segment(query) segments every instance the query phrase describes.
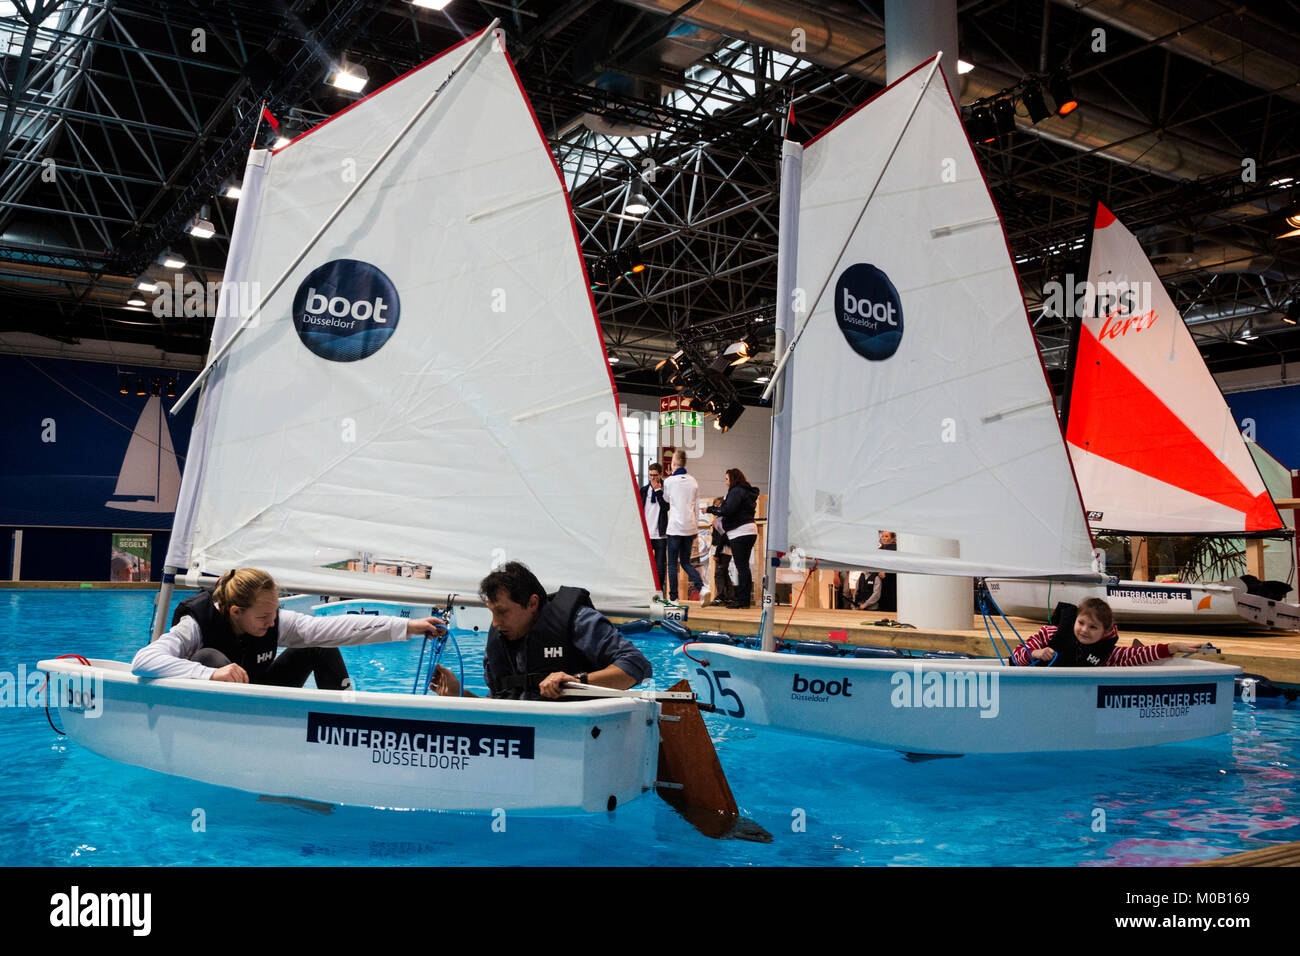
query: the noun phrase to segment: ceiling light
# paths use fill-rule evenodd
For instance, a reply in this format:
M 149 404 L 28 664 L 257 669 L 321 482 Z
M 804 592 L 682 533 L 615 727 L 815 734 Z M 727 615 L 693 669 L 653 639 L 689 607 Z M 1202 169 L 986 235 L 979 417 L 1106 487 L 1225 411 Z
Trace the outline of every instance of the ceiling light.
M 1055 103 L 1057 115 L 1064 116 L 1074 111 L 1079 105 L 1073 94 L 1068 74 L 1064 71 L 1060 71 L 1053 76 L 1049 82 L 1049 91 Z
M 1032 123 L 1036 124 L 1052 115 L 1045 103 L 1041 88 L 1038 84 L 1034 83 L 1027 86 L 1024 91 L 1022 99 Z
M 609 365 L 617 364 L 620 362 L 620 358 L 617 356 L 609 356 L 608 361 Z
M 169 250 L 162 253 L 158 260 L 160 264 L 169 269 L 178 269 L 183 268 L 186 264 L 186 260 L 182 257 L 174 253 Z
M 1015 110 L 1013 101 L 1007 97 L 993 103 L 991 110 L 993 120 L 998 134 L 1003 135 L 1012 133 L 1015 128 Z
M 138 307 L 144 307 L 147 305 L 146 301 L 138 296 L 135 296 L 127 301 L 127 306 Z
M 242 184 L 232 178 L 228 178 L 221 186 L 220 195 L 226 198 L 237 200 L 241 198 L 242 194 Z
M 997 132 L 989 109 L 985 107 L 978 107 L 972 110 L 968 126 L 969 135 L 974 142 L 984 144 L 990 143 L 996 139 Z
M 328 73 L 326 83 L 348 92 L 357 93 L 361 92 L 369 82 L 368 72 L 364 66 L 344 61 Z
M 141 277 L 135 284 L 135 288 L 141 292 L 150 293 L 157 291 L 158 284 L 155 282 L 145 277 Z
M 446 8 L 452 0 L 412 0 L 412 4 L 417 7 L 440 11 Z
M 1300 228 L 1300 204 L 1286 211 L 1285 218 L 1286 223 L 1293 228 Z
M 211 238 L 215 235 L 216 230 L 212 222 L 204 217 L 200 214 L 192 218 L 186 228 L 186 232 L 195 237 L 204 239 Z
M 958 74 L 963 75 L 970 72 L 975 68 L 973 64 L 958 58 L 957 65 Z
M 631 193 L 625 206 L 624 211 L 626 215 L 638 217 L 646 214 L 649 210 L 649 206 L 644 192 L 639 187 L 636 192 Z
M 765 375 L 757 377 L 754 381 L 759 384 L 767 384 L 770 380 L 770 376 Z

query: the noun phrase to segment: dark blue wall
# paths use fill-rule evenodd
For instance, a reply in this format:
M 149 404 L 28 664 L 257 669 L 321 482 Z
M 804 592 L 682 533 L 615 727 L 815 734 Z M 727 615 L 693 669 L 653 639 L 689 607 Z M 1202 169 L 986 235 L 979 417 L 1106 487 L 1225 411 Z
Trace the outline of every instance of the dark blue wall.
M 1254 421 L 1255 439 L 1259 445 L 1289 469 L 1300 469 L 1300 385 L 1237 393 L 1225 396 L 1239 429 L 1248 418 Z
M 109 581 L 113 532 L 152 534 L 152 580 L 159 580 L 174 515 L 170 512 L 132 512 L 104 506 L 114 495 L 118 474 L 147 397 L 120 394 L 120 374 L 178 379 L 178 394 L 193 381 L 194 373 L 139 366 L 119 366 L 69 360 L 0 355 L 0 496 L 0 567 L 6 579 L 11 576 L 12 530 L 23 528 L 22 579 L 27 580 L 68 580 Z M 191 403 L 178 416 L 167 416 L 168 428 L 181 470 L 188 447 L 195 403 Z M 53 441 L 42 440 L 50 433 L 45 420 L 53 420 Z M 163 397 L 164 409 L 175 402 Z

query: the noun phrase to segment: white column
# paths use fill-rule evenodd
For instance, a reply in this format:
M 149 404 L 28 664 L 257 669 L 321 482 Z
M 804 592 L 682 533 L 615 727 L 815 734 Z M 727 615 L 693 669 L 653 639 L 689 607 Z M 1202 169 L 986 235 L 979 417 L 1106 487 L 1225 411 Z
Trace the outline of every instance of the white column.
M 893 82 L 939 51 L 943 53 L 941 63 L 949 88 L 958 100 L 960 88 L 957 74 L 958 40 L 956 0 L 885 0 L 887 82 Z M 897 582 L 898 620 L 925 629 L 969 629 L 972 625 L 973 587 L 972 579 L 921 575 L 899 575 Z M 901 552 L 959 557 L 958 541 L 911 534 L 898 528 L 898 547 Z

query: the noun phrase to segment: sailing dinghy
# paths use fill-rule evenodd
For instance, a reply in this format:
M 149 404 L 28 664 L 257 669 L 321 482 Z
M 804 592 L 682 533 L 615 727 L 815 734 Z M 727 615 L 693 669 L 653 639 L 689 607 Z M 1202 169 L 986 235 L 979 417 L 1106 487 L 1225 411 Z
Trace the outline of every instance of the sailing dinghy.
M 805 323 L 779 364 L 785 391 L 774 419 L 769 530 L 771 546 L 834 566 L 914 573 L 1097 581 L 1088 527 L 1002 225 L 935 57 L 896 82 L 803 148 L 787 141 L 783 158 L 778 351 L 793 322 L 792 292 L 804 299 Z M 848 658 L 772 653 L 770 572 L 780 552 L 770 551 L 762 651 L 708 643 L 684 646 L 719 710 L 751 723 L 906 752 L 941 754 L 1123 749 L 1223 734 L 1230 727 L 1235 667 L 1186 658 L 1143 667 L 1008 667 L 994 660 Z M 951 557 L 908 552 L 908 533 L 957 541 Z M 900 531 L 899 551 L 874 551 L 878 530 Z
M 1078 334 L 1064 409 L 1068 447 L 1093 533 L 1133 535 L 1212 535 L 1232 538 L 1291 535 L 1234 420 L 1189 331 L 1136 237 L 1101 203 L 1096 204 Z M 1005 613 L 1043 619 L 1057 600 L 1075 604 L 1089 595 L 1107 599 L 1121 624 L 1147 624 L 1218 629 L 1263 625 L 1295 630 L 1300 607 L 1247 594 L 1242 584 L 1126 581 L 1096 586 L 1018 581 L 988 582 L 992 593 Z
M 491 26 L 274 152 L 254 149 L 248 161 L 226 275 L 227 283 L 254 283 L 260 304 L 243 316 L 221 304 L 166 565 L 184 583 L 204 584 L 231 567 L 266 569 L 285 590 L 441 606 L 451 591 L 476 604 L 477 583 L 498 559 L 520 557 L 547 583 L 587 586 L 600 609 L 646 617 L 655 585 L 647 535 L 625 446 L 597 440 L 604 422 L 620 424 L 617 402 L 563 181 L 504 48 Z M 377 807 L 603 812 L 638 796 L 655 783 L 661 705 L 651 692 L 555 704 L 136 678 L 126 662 L 43 660 L 69 736 L 99 754 L 146 768 L 262 794 Z M 430 568 L 428 579 L 368 573 L 337 557 L 373 553 Z M 170 585 L 160 595 L 155 638 L 168 611 Z

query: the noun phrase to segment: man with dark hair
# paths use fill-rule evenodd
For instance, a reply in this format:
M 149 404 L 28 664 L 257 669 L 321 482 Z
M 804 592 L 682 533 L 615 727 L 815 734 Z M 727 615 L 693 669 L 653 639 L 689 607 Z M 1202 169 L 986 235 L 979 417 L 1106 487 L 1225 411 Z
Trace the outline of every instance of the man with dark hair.
M 654 556 L 661 594 L 667 586 L 666 548 L 667 544 L 666 530 L 668 522 L 669 506 L 663 495 L 662 466 L 657 462 L 653 462 L 648 467 L 649 480 L 647 484 L 639 489 L 648 533 Z
M 563 587 L 549 597 L 533 573 L 521 562 L 509 562 L 483 579 L 479 592 L 494 617 L 485 648 L 484 676 L 492 698 L 535 700 L 560 698 L 564 684 L 574 682 L 626 690 L 652 675 L 650 662 L 593 607 L 586 589 Z M 431 689 L 443 696 L 457 696 L 462 692 L 458 680 L 449 669 L 438 665 Z

